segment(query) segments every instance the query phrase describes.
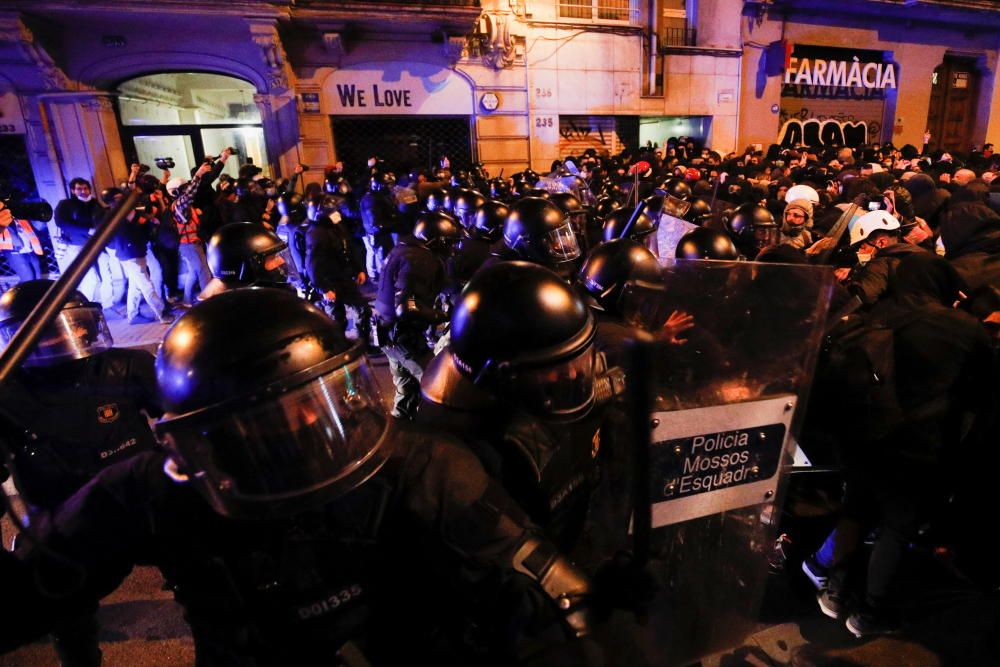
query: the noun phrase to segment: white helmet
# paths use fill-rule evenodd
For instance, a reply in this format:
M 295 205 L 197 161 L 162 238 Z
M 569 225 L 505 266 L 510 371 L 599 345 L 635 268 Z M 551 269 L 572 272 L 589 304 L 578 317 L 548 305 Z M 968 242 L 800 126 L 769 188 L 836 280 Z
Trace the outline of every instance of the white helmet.
M 177 192 L 188 180 L 181 177 L 173 177 L 167 182 L 165 187 L 167 191 L 172 197 L 176 196 Z
M 785 201 L 789 202 L 801 199 L 809 200 L 812 204 L 819 204 L 820 200 L 818 193 L 815 189 L 807 185 L 800 184 L 795 185 L 788 189 L 785 195 Z
M 854 246 L 868 239 L 871 234 L 875 232 L 882 231 L 887 232 L 900 230 L 901 226 L 897 218 L 883 210 L 877 210 L 868 212 L 858 218 L 850 227 L 850 245 Z

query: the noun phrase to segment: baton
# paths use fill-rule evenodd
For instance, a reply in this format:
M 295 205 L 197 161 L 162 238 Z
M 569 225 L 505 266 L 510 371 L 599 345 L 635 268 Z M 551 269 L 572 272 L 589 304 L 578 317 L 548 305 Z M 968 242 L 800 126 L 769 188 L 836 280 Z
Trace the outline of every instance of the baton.
M 628 238 L 628 235 L 638 218 L 645 210 L 647 206 L 646 200 L 638 201 L 638 193 L 636 193 L 637 197 L 637 205 L 632 215 L 626 225 L 623 229 L 619 237 L 621 239 Z
M 711 198 L 709 205 L 710 205 L 710 210 L 714 210 L 714 205 L 716 201 L 718 191 L 721 180 L 721 174 L 716 176 Z
M 820 264 L 826 264 L 838 245 L 851 220 L 858 209 L 858 205 L 853 203 L 844 212 L 832 228 L 827 236 L 835 241 L 832 248 L 821 251 L 818 256 L 817 261 Z
M 653 385 L 651 379 L 654 356 L 653 352 L 657 344 L 649 341 L 636 341 L 631 347 L 629 358 L 631 362 L 627 382 L 630 398 L 629 403 L 629 421 L 632 433 L 632 470 L 633 476 L 632 499 L 633 527 L 633 550 L 634 564 L 639 567 L 646 566 L 651 551 L 652 511 L 650 496 L 651 474 L 650 470 L 651 426 L 650 417 L 652 405 Z

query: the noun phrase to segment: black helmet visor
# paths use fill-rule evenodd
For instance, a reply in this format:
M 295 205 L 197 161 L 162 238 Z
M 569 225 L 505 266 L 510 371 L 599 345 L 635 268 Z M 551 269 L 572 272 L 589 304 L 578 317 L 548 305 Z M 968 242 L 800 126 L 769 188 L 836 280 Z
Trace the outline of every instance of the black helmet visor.
M 226 516 L 253 518 L 284 514 L 337 497 L 360 485 L 379 469 L 386 456 L 382 446 L 388 420 L 377 383 L 364 355 L 358 357 L 296 388 L 239 409 L 220 410 L 203 419 L 164 419 L 156 427 L 168 450 L 175 452 L 180 471 L 200 482 L 215 510 Z
M 595 353 L 592 345 L 588 345 L 578 354 L 553 364 L 539 365 L 518 365 L 503 373 L 501 382 L 504 395 L 530 412 L 544 417 L 574 419 L 585 413 L 592 406 L 594 398 L 594 385 Z
M 33 350 L 24 362 L 26 366 L 47 366 L 74 359 L 80 359 L 110 349 L 114 342 L 100 306 L 96 305 L 91 306 L 67 308 L 61 311 L 52 323 L 45 331 Z M 22 323 L 20 320 L 10 320 L 0 325 L 0 344 L 5 348 Z
M 574 260 L 581 256 L 581 250 L 575 233 L 571 224 L 567 223 L 547 233 L 546 237 L 549 255 L 558 263 L 566 262 Z

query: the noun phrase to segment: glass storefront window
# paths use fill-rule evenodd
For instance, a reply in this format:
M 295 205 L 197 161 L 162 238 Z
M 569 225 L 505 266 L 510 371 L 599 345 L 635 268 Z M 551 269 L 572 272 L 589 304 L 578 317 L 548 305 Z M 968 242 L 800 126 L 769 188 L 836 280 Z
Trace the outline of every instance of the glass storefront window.
M 224 172 L 236 178 L 241 167 L 251 163 L 261 168 L 265 176 L 270 176 L 260 112 L 254 100 L 256 89 L 252 84 L 237 78 L 210 73 L 161 73 L 139 77 L 122 83 L 118 88 L 118 106 L 123 142 L 128 158 L 148 166 L 153 176 L 162 177 L 164 173 L 155 166 L 155 158 L 172 158 L 175 165 L 171 170 L 172 175 L 187 177 L 201 162 L 205 156 L 218 156 L 226 147 L 233 147 L 237 156 L 227 161 Z
M 163 73 L 135 78 L 122 84 L 118 88 L 122 124 L 126 126 L 139 125 L 208 125 L 257 124 L 261 122 L 259 110 L 253 99 L 256 90 L 253 85 L 236 78 L 213 74 L 199 73 Z
M 255 165 L 267 168 L 263 131 L 260 127 L 249 127 L 201 129 L 201 135 L 205 152 L 210 155 L 217 155 L 228 147 L 236 148 L 240 160 L 232 159 L 228 161 L 223 172 L 237 178 L 239 165 L 248 163 L 248 157 Z

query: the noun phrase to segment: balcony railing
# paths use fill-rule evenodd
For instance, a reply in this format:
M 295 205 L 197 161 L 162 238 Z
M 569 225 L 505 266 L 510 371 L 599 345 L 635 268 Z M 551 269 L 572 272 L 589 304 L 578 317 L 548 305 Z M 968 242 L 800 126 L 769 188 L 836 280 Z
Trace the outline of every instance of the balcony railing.
M 660 36 L 660 48 L 679 47 L 688 47 L 697 45 L 697 30 L 694 28 L 667 27 L 662 29 Z

